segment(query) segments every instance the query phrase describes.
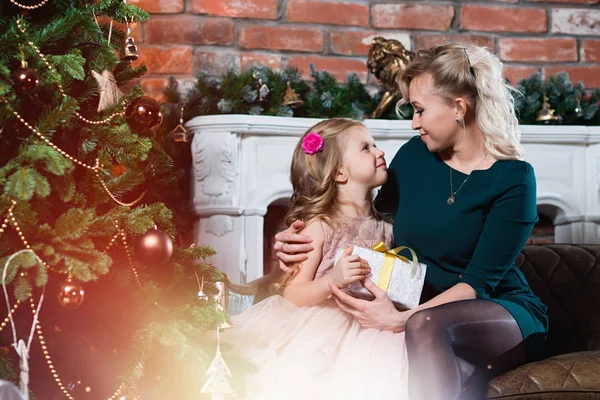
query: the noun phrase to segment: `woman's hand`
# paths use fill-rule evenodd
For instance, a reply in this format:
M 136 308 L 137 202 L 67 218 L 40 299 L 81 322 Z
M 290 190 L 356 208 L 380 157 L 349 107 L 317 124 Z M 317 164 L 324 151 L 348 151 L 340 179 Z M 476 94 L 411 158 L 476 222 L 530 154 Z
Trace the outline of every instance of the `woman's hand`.
M 273 247 L 279 260 L 279 268 L 285 273 L 289 273 L 298 263 L 307 260 L 309 252 L 313 250 L 312 239 L 310 236 L 297 234 L 303 229 L 306 224 L 302 221 L 296 221 L 284 231 L 280 232 L 275 235 L 275 243 Z
M 410 312 L 400 312 L 396 310 L 392 302 L 384 291 L 380 290 L 368 277 L 364 281 L 364 287 L 372 293 L 375 297 L 374 301 L 369 301 L 355 298 L 342 291 L 334 285 L 330 284 L 329 287 L 333 294 L 333 298 L 341 309 L 346 312 L 353 315 L 356 320 L 365 328 L 372 328 L 397 332 L 401 332 L 405 330 L 407 320 L 410 315 Z
M 349 246 L 343 253 L 328 275 L 329 282 L 340 288 L 344 288 L 352 283 L 366 278 L 371 271 L 371 269 L 367 261 L 361 258 L 360 256 L 352 254 L 354 246 Z

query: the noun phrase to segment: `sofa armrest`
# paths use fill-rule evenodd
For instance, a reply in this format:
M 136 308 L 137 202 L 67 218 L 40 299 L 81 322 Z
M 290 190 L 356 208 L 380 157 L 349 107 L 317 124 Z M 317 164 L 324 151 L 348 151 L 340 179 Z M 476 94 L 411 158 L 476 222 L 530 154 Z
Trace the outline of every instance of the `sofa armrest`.
M 529 394 L 533 399 L 541 393 L 559 392 L 564 393 L 572 392 L 600 394 L 600 351 L 585 351 L 559 355 L 540 361 L 529 363 L 507 372 L 491 380 L 488 386 L 487 399 L 514 398 L 526 398 Z

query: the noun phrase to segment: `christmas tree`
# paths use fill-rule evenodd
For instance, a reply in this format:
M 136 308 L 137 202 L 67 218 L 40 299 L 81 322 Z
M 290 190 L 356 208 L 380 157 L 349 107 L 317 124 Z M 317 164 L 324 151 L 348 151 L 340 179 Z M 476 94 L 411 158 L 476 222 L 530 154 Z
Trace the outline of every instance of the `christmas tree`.
M 3 274 L 5 320 L 0 327 L 0 377 L 18 383 L 29 379 L 28 389 L 39 398 L 135 399 L 197 399 L 216 348 L 215 337 L 206 332 L 227 318 L 215 305 L 215 282 L 224 276 L 206 261 L 214 251 L 206 246 L 191 246 L 186 236 L 190 223 L 177 226 L 176 222 L 191 221 L 186 189 L 180 186 L 190 167 L 173 161 L 175 154 L 190 154 L 186 143 L 173 144 L 173 139 L 158 128 L 169 109 L 144 96 L 140 88 L 125 84 L 147 72 L 144 66 L 132 67 L 131 61 L 141 58 L 128 27 L 150 17 L 146 12 L 121 0 L 67 0 L 13 1 L 0 3 L 0 158 L 0 214 L 3 222 L 0 232 L 0 264 Z M 200 289 L 203 295 L 200 303 L 196 295 Z

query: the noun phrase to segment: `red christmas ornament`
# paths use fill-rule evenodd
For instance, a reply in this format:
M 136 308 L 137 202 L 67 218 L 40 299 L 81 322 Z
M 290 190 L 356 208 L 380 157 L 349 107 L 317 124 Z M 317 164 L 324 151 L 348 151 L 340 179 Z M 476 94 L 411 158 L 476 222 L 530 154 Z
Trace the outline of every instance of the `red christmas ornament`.
M 160 105 L 153 99 L 146 96 L 142 96 L 133 100 L 126 108 L 124 117 L 132 132 L 137 133 L 147 133 L 155 131 L 159 127 L 162 122 L 163 116 L 161 112 Z
M 67 308 L 72 309 L 78 308 L 82 303 L 84 299 L 85 294 L 83 288 L 81 284 L 75 281 L 74 282 L 70 276 L 69 278 L 61 284 L 58 294 L 58 298 L 59 304 L 63 307 Z
M 35 70 L 31 68 L 28 68 L 28 65 L 26 61 L 22 61 L 21 68 L 15 70 L 12 75 L 15 89 L 19 94 L 23 95 L 27 95 L 31 94 L 35 92 L 39 86 L 39 79 L 37 74 Z
M 111 167 L 111 176 L 114 176 L 112 177 L 116 178 L 120 176 L 127 171 L 127 167 L 124 166 L 120 164 L 116 164 Z
M 154 229 L 149 231 L 138 239 L 136 246 L 136 256 L 140 262 L 146 265 L 163 265 L 169 261 L 173 252 L 173 243 L 169 235 L 164 232 L 157 229 Z

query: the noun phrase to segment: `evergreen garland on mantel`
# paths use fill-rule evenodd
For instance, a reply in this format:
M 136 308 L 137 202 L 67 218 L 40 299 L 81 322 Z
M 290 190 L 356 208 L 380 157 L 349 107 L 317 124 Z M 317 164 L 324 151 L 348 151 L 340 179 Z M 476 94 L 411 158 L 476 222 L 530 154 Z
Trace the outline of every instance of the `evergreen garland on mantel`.
M 317 71 L 311 66 L 311 82 L 302 81 L 301 72 L 292 67 L 277 71 L 264 67 L 254 67 L 242 73 L 228 72 L 218 78 L 210 77 L 201 73 L 193 87 L 187 94 L 184 104 L 184 118 L 187 120 L 196 116 L 220 114 L 240 114 L 322 118 L 343 117 L 362 119 L 367 118 L 378 104 L 383 93 L 383 89 L 364 85 L 356 74 L 349 75 L 346 83 L 337 82 L 332 74 L 325 71 Z M 539 72 L 515 84 L 515 105 L 520 124 L 540 124 L 535 120 L 542 106 L 544 94 L 548 97 L 549 104 L 559 118 L 556 123 L 566 125 L 600 125 L 600 113 L 598 109 L 600 101 L 600 89 L 587 92 L 581 83 L 573 84 L 566 73 L 560 73 L 550 77 L 545 81 Z M 284 106 L 284 96 L 288 83 L 303 102 L 302 106 Z M 170 87 L 166 89 L 168 103 L 174 100 L 172 94 L 177 84 L 172 78 Z M 383 114 L 382 119 L 399 119 L 392 106 Z M 402 109 L 404 119 L 412 119 L 412 108 L 405 105 Z M 264 90 L 265 84 L 268 91 Z

